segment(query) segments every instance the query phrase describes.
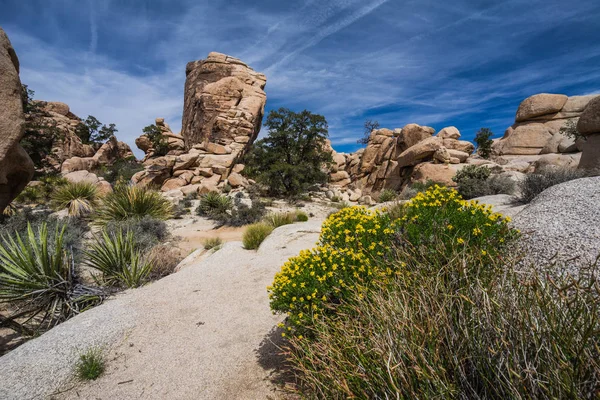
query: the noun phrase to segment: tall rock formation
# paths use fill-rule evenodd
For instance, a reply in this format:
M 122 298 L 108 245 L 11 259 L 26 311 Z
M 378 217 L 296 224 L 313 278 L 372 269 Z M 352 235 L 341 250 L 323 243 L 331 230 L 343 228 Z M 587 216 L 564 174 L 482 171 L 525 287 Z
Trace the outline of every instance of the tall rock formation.
M 24 116 L 23 111 L 22 88 L 19 76 L 19 63 L 16 53 L 4 31 L 0 27 L 0 213 L 19 194 L 32 178 L 34 173 L 34 166 L 31 159 L 19 143 L 24 131 Z
M 138 173 L 132 178 L 133 184 L 159 186 L 167 192 L 181 190 L 187 193 L 214 190 L 226 181 L 233 187 L 248 183 L 238 175 L 244 165 L 238 164 L 258 135 L 262 122 L 266 100 L 265 92 L 266 78 L 263 74 L 257 73 L 240 60 L 223 54 L 211 52 L 206 59 L 188 63 L 186 67 L 185 93 L 181 136 L 173 133 L 161 117 L 156 119 L 156 124 L 168 141 L 168 151 L 165 156 L 155 157 L 150 140 L 144 134 L 136 140 L 136 145 L 147 154 L 144 160 L 145 170 Z
M 198 144 L 207 147 L 210 143 L 231 147 L 233 151 L 242 151 L 248 143 L 252 143 L 260 131 L 266 98 L 264 90 L 266 83 L 266 76 L 256 72 L 238 59 L 212 51 L 206 59 L 188 63 L 186 67 L 186 77 L 182 126 L 182 133 L 188 149 Z

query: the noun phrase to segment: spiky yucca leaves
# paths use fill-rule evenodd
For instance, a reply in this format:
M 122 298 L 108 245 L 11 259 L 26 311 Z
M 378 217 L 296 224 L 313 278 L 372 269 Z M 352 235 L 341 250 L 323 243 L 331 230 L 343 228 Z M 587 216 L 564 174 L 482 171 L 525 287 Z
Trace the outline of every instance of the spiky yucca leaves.
M 98 192 L 96 186 L 88 182 L 70 182 L 65 185 L 58 188 L 52 196 L 52 201 L 54 208 L 58 210 L 67 209 L 69 216 L 79 217 L 90 214 L 97 203 L 98 197 Z
M 225 213 L 233 207 L 232 201 L 229 197 L 220 194 L 216 192 L 209 192 L 201 196 L 200 203 L 197 210 L 198 215 L 211 216 L 217 216 Z
M 172 204 L 158 192 L 146 188 L 135 186 L 121 186 L 104 198 L 95 217 L 97 223 L 103 225 L 111 221 L 121 221 L 129 219 L 140 219 L 147 216 L 162 220 L 169 219 L 172 215 Z
M 40 329 L 49 328 L 102 301 L 103 295 L 102 291 L 82 285 L 78 282 L 70 256 L 64 248 L 63 241 L 66 226 L 58 227 L 54 236 L 54 243 L 50 243 L 47 225 L 42 223 L 36 233 L 29 224 L 26 238 L 17 233 L 12 236 L 3 236 L 0 245 L 0 302 L 10 302 L 18 307 L 18 315 L 11 318 L 28 318 L 24 323 L 34 320 Z
M 104 284 L 116 286 L 124 286 L 130 288 L 141 286 L 147 279 L 152 269 L 152 264 L 141 256 L 140 252 L 136 249 L 133 232 L 129 231 L 125 234 L 120 230 L 111 235 L 103 229 L 101 236 L 91 245 L 90 250 L 85 252 L 87 260 L 89 266 L 96 269 L 102 273 L 102 277 L 100 279 Z

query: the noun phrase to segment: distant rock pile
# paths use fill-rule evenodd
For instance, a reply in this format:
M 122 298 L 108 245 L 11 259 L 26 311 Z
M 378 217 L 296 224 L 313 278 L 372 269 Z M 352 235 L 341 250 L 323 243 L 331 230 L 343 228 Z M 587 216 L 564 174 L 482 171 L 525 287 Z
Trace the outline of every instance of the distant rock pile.
M 22 88 L 19 76 L 19 60 L 5 32 L 0 27 L 0 215 L 5 208 L 25 187 L 34 175 L 34 164 L 29 156 L 19 143 L 23 135 L 25 122 L 23 110 L 22 95 Z
M 181 135 L 174 134 L 161 117 L 156 120 L 156 124 L 168 140 L 168 152 L 166 156 L 154 157 L 152 145 L 144 134 L 136 140 L 136 145 L 147 154 L 144 160 L 145 170 L 136 174 L 132 179 L 135 184 L 158 186 L 165 192 L 202 193 L 215 190 L 226 182 L 233 187 L 246 186 L 249 182 L 239 174 L 244 168 L 240 161 L 258 135 L 261 126 L 266 98 L 264 90 L 266 79 L 264 75 L 256 72 L 238 59 L 222 54 L 212 52 L 206 59 L 188 63 L 186 69 L 185 95 Z
M 471 142 L 458 140 L 461 135 L 456 127 L 445 127 L 436 136 L 434 128 L 413 124 L 409 124 L 402 128 L 392 130 L 384 128 L 372 131 L 366 148 L 351 154 L 333 153 L 334 167 L 330 174 L 332 184 L 340 187 L 353 186 L 364 194 L 377 193 L 385 189 L 400 190 L 407 182 L 432 180 L 452 186 L 455 184 L 451 178 L 462 167 L 474 150 L 474 146 Z

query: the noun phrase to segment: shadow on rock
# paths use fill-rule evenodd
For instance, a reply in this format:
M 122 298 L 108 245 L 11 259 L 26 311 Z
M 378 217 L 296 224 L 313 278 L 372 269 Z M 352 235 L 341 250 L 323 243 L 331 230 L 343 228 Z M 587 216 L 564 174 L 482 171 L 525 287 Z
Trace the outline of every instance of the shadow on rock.
M 294 373 L 286 358 L 286 348 L 287 342 L 282 336 L 283 329 L 278 327 L 273 327 L 269 333 L 265 337 L 256 351 L 259 365 L 264 369 L 269 372 L 269 380 L 275 385 L 283 387 L 294 387 L 296 382 Z

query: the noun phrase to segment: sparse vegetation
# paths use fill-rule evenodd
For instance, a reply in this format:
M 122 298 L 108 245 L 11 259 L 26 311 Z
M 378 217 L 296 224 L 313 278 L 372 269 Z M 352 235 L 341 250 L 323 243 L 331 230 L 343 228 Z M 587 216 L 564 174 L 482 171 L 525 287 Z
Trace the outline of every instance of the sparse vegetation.
M 215 249 L 216 250 L 220 248 L 222 246 L 223 242 L 221 238 L 217 237 L 213 237 L 213 238 L 206 239 L 204 242 L 204 249 L 207 250 Z
M 172 246 L 163 244 L 159 244 L 151 248 L 148 258 L 152 267 L 151 271 L 149 275 L 149 280 L 156 280 L 171 274 L 182 260 L 182 258 L 178 250 Z
M 143 133 L 147 136 L 151 143 L 153 151 L 155 156 L 163 156 L 167 154 L 169 150 L 168 141 L 166 137 L 163 134 L 160 128 L 154 124 L 152 124 L 143 128 Z
M 372 131 L 380 128 L 380 125 L 378 121 L 374 120 L 366 120 L 364 124 L 364 128 L 363 137 L 357 140 L 357 143 L 365 145 L 368 144 L 369 139 Z
M 309 220 L 309 216 L 304 212 L 299 210 L 296 210 L 295 215 L 296 213 L 296 221 L 301 222 L 305 222 Z
M 96 186 L 87 182 L 70 182 L 55 191 L 52 196 L 52 202 L 56 210 L 60 210 L 67 209 L 69 216 L 76 217 L 80 217 L 88 215 L 91 213 L 98 200 L 98 192 Z
M 563 127 L 560 128 L 560 132 L 568 137 L 572 138 L 574 140 L 584 140 L 586 139 L 585 135 L 582 135 L 577 129 L 577 121 L 574 119 L 567 119 L 564 124 Z
M 129 184 L 134 174 L 144 169 L 143 165 L 136 160 L 134 156 L 130 158 L 116 160 L 113 165 L 104 165 L 100 168 L 99 175 L 100 176 L 113 185 L 120 186 Z
M 488 128 L 482 128 L 476 133 L 474 141 L 477 145 L 477 153 L 482 157 L 486 159 L 490 157 L 492 150 L 492 146 L 493 142 L 491 138 L 493 136 L 493 132 Z
M 74 133 L 80 138 L 83 144 L 87 144 L 94 145 L 98 147 L 117 133 L 116 125 L 112 123 L 107 126 L 101 123 L 98 119 L 93 116 L 89 115 L 86 119 L 81 121 L 77 126 Z
M 527 204 L 533 200 L 538 195 L 549 187 L 565 182 L 596 174 L 592 171 L 559 167 L 543 167 L 545 168 L 540 168 L 533 173 L 526 175 L 524 179 L 520 184 L 520 194 L 517 199 L 519 202 Z
M 200 204 L 197 209 L 197 214 L 202 216 L 206 216 L 212 218 L 217 218 L 221 217 L 233 208 L 233 203 L 231 199 L 227 196 L 221 194 L 217 192 L 208 192 L 200 197 Z
M 468 165 L 457 172 L 453 179 L 457 184 L 457 189 L 461 196 L 466 199 L 497 194 L 513 194 L 515 189 L 515 184 L 508 176 L 498 175 L 491 175 L 491 170 L 485 166 Z
M 148 216 L 146 216 L 140 219 L 131 219 L 120 221 L 111 221 L 106 224 L 105 229 L 109 235 L 114 236 L 120 231 L 126 233 L 131 232 L 133 235 L 136 249 L 143 251 L 147 250 L 168 239 L 170 235 L 166 224 L 164 221 Z
M 424 182 L 418 181 L 412 183 L 405 186 L 402 190 L 398 197 L 399 200 L 410 200 L 420 192 L 424 192 L 430 188 L 436 185 L 441 186 L 445 186 L 442 184 L 434 181 L 430 179 Z
M 271 213 L 265 216 L 263 220 L 266 223 L 272 226 L 274 229 L 281 226 L 291 224 L 296 221 L 296 214 L 292 212 L 285 213 Z
M 398 195 L 397 195 L 396 191 L 389 189 L 385 189 L 381 191 L 379 195 L 379 199 L 378 199 L 380 203 L 391 201 L 395 200 L 396 199 Z
M 331 153 L 325 150 L 328 133 L 328 126 L 324 117 L 305 110 L 299 113 L 283 108 L 277 110 L 271 110 L 264 125 L 269 129 L 267 137 L 256 142 L 246 157 L 246 168 L 244 172 L 261 184 L 265 186 L 270 195 L 292 197 L 304 191 L 312 184 L 327 182 L 328 176 L 322 168 L 332 162 Z
M 250 250 L 257 249 L 267 236 L 272 232 L 274 228 L 270 225 L 266 223 L 262 222 L 258 222 L 247 227 L 243 235 L 243 242 L 244 248 Z
M 102 375 L 105 369 L 105 361 L 101 350 L 97 348 L 93 348 L 80 355 L 79 360 L 76 365 L 76 374 L 79 379 L 83 381 L 95 380 Z
M 158 192 L 138 186 L 122 186 L 116 188 L 114 192 L 107 195 L 101 203 L 98 210 L 95 215 L 95 221 L 100 224 L 104 225 L 111 221 L 121 221 L 129 219 L 141 219 L 147 216 L 157 219 L 164 220 L 172 216 L 172 204 Z

